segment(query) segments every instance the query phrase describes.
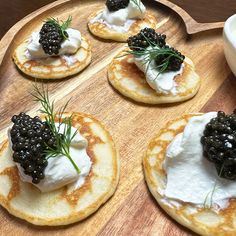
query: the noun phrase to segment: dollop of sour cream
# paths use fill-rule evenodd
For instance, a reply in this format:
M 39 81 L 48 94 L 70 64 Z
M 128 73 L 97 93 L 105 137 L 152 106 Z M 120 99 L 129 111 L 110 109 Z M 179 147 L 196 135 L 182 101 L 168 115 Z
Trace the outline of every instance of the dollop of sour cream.
M 69 27 L 66 31 L 68 34 L 68 39 L 64 40 L 61 45 L 61 49 L 59 51 L 59 55 L 68 55 L 75 54 L 81 45 L 81 33 L 77 30 L 70 28 Z M 50 55 L 46 54 L 43 49 L 41 44 L 39 42 L 40 36 L 39 32 L 33 32 L 27 46 L 27 54 L 25 55 L 31 59 L 38 59 L 50 57 Z
M 127 7 L 114 12 L 110 12 L 107 7 L 100 13 L 94 18 L 89 21 L 92 23 L 98 22 L 104 24 L 111 29 L 118 32 L 127 32 L 132 24 L 134 23 L 136 19 L 142 19 L 144 16 L 146 9 L 142 2 L 140 0 L 136 0 L 137 4 L 134 3 L 134 1 L 130 0 L 129 4 Z
M 167 174 L 167 182 L 166 187 L 162 194 L 166 199 L 192 203 L 203 207 L 205 203 L 210 204 L 222 208 L 226 207 L 230 198 L 236 198 L 236 182 L 218 177 L 218 175 L 214 164 L 208 161 L 203 155 L 203 148 L 200 140 L 206 125 L 211 119 L 217 116 L 217 112 L 210 112 L 203 115 L 191 118 L 185 128 L 183 133 L 178 134 L 169 145 L 166 152 L 166 158 L 164 164 L 164 168 Z
M 144 56 L 134 56 L 134 62 L 139 69 L 145 73 L 146 80 L 150 87 L 156 91 L 158 93 L 167 94 L 171 94 L 175 95 L 179 92 L 177 88 L 178 86 L 174 79 L 176 75 L 180 75 L 183 73 L 184 67 L 184 63 L 182 63 L 181 68 L 177 71 L 172 71 L 161 73 L 157 70 L 157 66 L 153 60 L 149 63 L 146 62 L 146 55 Z M 149 48 L 145 49 L 149 51 Z
M 88 144 L 86 139 L 77 131 L 77 133 L 73 139 L 70 146 L 70 153 L 71 157 L 81 172 L 78 175 L 78 173 L 70 161 L 67 157 L 63 155 L 59 155 L 55 157 L 48 158 L 48 164 L 44 171 L 45 179 L 41 180 L 39 184 L 34 184 L 37 188 L 41 190 L 41 192 L 47 192 L 55 190 L 72 183 L 74 190 L 80 187 L 84 184 L 86 176 L 89 174 L 92 164 L 91 160 L 86 151 L 87 146 Z M 24 173 L 24 169 L 19 165 L 21 164 L 16 163 L 17 167 L 19 171 L 19 175 L 22 181 L 25 182 L 32 183 L 32 177 Z M 63 133 L 65 127 L 62 123 L 59 129 L 59 133 Z M 71 133 L 73 135 L 77 128 L 72 127 Z M 8 135 L 10 141 L 10 129 Z

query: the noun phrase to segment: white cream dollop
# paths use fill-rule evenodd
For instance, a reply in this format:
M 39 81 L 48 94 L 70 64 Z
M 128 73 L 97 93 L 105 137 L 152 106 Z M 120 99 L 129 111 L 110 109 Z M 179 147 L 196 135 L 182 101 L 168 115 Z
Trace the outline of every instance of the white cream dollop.
M 81 33 L 77 30 L 70 28 L 69 27 L 66 31 L 68 34 L 68 39 L 64 40 L 61 45 L 61 49 L 59 51 L 59 55 L 70 55 L 76 53 L 79 48 L 81 45 Z M 27 48 L 27 56 L 31 58 L 32 59 L 37 59 L 50 57 L 47 53 L 46 55 L 42 47 L 42 46 L 39 42 L 40 36 L 39 32 L 33 32 L 30 39 L 29 40 Z
M 210 112 L 203 115 L 191 118 L 185 128 L 183 133 L 178 134 L 167 148 L 166 157 L 164 165 L 167 175 L 167 186 L 162 194 L 168 199 L 191 203 L 202 206 L 206 203 L 209 204 L 209 200 L 214 205 L 222 207 L 226 206 L 229 198 L 236 197 L 236 182 L 221 178 L 218 177 L 215 165 L 207 160 L 203 155 L 203 148 L 200 140 L 206 125 L 211 119 L 217 116 L 217 112 Z
M 127 7 L 114 12 L 110 12 L 107 7 L 99 14 L 94 18 L 89 21 L 92 23 L 97 22 L 105 24 L 111 29 L 118 32 L 127 32 L 132 24 L 134 23 L 136 19 L 142 19 L 144 16 L 146 9 L 142 2 L 140 0 L 136 0 L 137 4 L 134 3 L 134 1 L 130 0 L 129 4 Z
M 174 79 L 176 75 L 180 75 L 183 73 L 184 67 L 184 63 L 182 63 L 181 68 L 177 71 L 172 71 L 161 73 L 156 69 L 156 65 L 153 59 L 150 63 L 146 63 L 145 59 L 146 55 L 144 56 L 134 56 L 134 61 L 137 67 L 145 73 L 146 80 L 150 87 L 154 89 L 157 93 L 170 94 L 176 95 L 178 93 L 177 84 Z M 145 49 L 149 51 L 149 48 Z
M 78 175 L 78 173 L 70 161 L 67 157 L 63 155 L 59 155 L 48 159 L 48 164 L 44 171 L 45 179 L 41 180 L 39 184 L 33 184 L 43 192 L 47 192 L 55 190 L 72 183 L 74 190 L 80 187 L 84 184 L 86 176 L 89 174 L 91 167 L 92 163 L 86 151 L 87 145 L 88 145 L 87 141 L 78 131 L 71 143 L 70 148 L 70 153 L 71 157 L 81 172 Z M 27 182 L 32 183 L 32 177 L 25 174 L 23 168 L 17 163 L 18 168 L 20 177 L 23 182 Z M 63 133 L 65 126 L 63 123 L 60 127 L 59 132 Z M 72 127 L 72 135 L 76 130 L 76 128 Z M 8 133 L 9 139 L 10 141 L 10 136 Z

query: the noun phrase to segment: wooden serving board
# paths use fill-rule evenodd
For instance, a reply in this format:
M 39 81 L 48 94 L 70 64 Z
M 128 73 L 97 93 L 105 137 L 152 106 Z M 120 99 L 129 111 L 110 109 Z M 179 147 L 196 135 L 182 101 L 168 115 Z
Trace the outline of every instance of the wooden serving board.
M 72 96 L 72 101 L 69 105 L 68 110 L 85 112 L 91 114 L 103 122 L 112 135 L 120 152 L 121 166 L 121 174 L 118 188 L 114 196 L 92 216 L 82 222 L 63 227 L 37 227 L 16 218 L 7 213 L 4 209 L 0 207 L 0 236 L 10 235 L 25 236 L 33 235 L 56 236 L 61 235 L 65 236 L 84 235 L 150 235 L 173 236 L 185 236 L 194 234 L 178 224 L 162 211 L 149 192 L 145 183 L 142 170 L 142 158 L 149 141 L 167 121 L 185 113 L 202 111 L 223 110 L 230 113 L 236 105 L 235 89 L 236 81 L 228 67 L 223 53 L 221 31 L 206 32 L 189 37 L 181 20 L 174 14 L 154 1 L 143 1 L 156 16 L 161 26 L 159 32 L 166 34 L 168 43 L 176 47 L 193 60 L 196 65 L 196 69 L 202 80 L 200 91 L 192 100 L 179 104 L 155 106 L 139 104 L 125 98 L 116 92 L 109 84 L 107 80 L 107 66 L 115 55 L 120 51 L 124 44 L 100 40 L 89 34 L 87 27 L 87 16 L 99 7 L 103 6 L 104 1 L 86 0 L 60 0 L 38 10 L 17 23 L 3 38 L 0 43 L 0 142 L 6 135 L 6 129 L 10 124 L 10 120 L 13 115 L 23 111 L 35 114 L 38 107 L 32 100 L 29 94 L 35 81 L 18 72 L 11 59 L 11 55 L 16 46 L 34 31 L 40 27 L 44 19 L 50 16 L 66 19 L 69 14 L 73 16 L 73 27 L 78 29 L 91 40 L 93 51 L 93 59 L 91 65 L 77 76 L 59 81 L 51 81 L 47 83 L 52 98 L 58 100 L 57 105 L 61 105 Z

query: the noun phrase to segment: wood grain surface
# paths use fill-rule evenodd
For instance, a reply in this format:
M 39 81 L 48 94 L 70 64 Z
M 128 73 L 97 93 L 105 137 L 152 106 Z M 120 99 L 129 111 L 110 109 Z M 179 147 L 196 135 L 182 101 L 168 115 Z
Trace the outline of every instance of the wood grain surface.
M 35 81 L 18 72 L 11 59 L 11 55 L 16 45 L 26 38 L 35 30 L 41 26 L 42 20 L 49 16 L 54 16 L 65 19 L 70 13 L 73 17 L 73 27 L 78 29 L 90 39 L 93 49 L 93 58 L 92 63 L 88 68 L 78 75 L 61 81 L 51 81 L 47 83 L 52 99 L 57 99 L 56 105 L 61 105 L 71 97 L 73 101 L 69 104 L 68 111 L 77 111 L 89 113 L 103 122 L 112 135 L 120 153 L 121 165 L 121 173 L 119 186 L 114 196 L 92 216 L 82 222 L 65 227 L 38 227 L 27 223 L 8 214 L 4 209 L 0 207 L 0 236 L 19 236 L 44 235 L 49 236 L 106 235 L 150 235 L 173 236 L 189 236 L 194 234 L 174 221 L 161 210 L 149 192 L 145 183 L 141 164 L 143 155 L 150 140 L 167 121 L 185 113 L 202 111 L 223 110 L 230 112 L 234 109 L 236 102 L 235 93 L 236 81 L 228 67 L 223 52 L 221 30 L 205 32 L 190 37 L 186 33 L 184 25 L 177 15 L 153 1 L 143 1 L 154 14 L 162 25 L 158 32 L 166 33 L 168 43 L 174 46 L 192 59 L 196 66 L 197 73 L 201 76 L 202 82 L 199 93 L 192 100 L 182 103 L 169 105 L 153 106 L 135 103 L 118 94 L 109 84 L 107 80 L 107 66 L 115 55 L 123 48 L 124 44 L 100 40 L 89 33 L 86 25 L 88 15 L 99 7 L 103 5 L 103 1 L 83 0 L 60 0 L 37 11 L 16 24 L 3 38 L 0 43 L 0 135 L 0 142 L 6 137 L 6 130 L 9 126 L 11 116 L 22 111 L 35 114 L 39 105 L 34 103 L 29 94 Z
M 54 1 L 56 0 L 13 0 L 9 1 L 3 0 L 1 1 L 0 2 L 0 20 L 1 24 L 0 29 L 0 38 L 2 38 L 8 29 L 18 21 L 33 11 L 34 11 L 41 7 Z

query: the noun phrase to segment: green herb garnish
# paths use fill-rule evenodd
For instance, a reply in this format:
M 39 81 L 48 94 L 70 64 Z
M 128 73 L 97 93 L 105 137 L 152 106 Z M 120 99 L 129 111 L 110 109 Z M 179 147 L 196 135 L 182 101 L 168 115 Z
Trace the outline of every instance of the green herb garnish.
M 218 188 L 217 187 L 217 181 L 215 181 L 214 185 L 212 190 L 208 192 L 204 201 L 204 205 L 203 203 L 204 208 L 208 209 L 212 207 L 213 203 L 213 196 L 215 192 Z M 210 201 L 209 199 L 210 197 Z M 209 201 L 209 205 L 208 203 Z
M 68 39 L 68 34 L 66 33 L 66 29 L 68 29 L 71 24 L 72 20 L 72 16 L 69 16 L 67 20 L 65 21 L 59 21 L 59 20 L 52 17 L 46 19 L 48 20 L 44 21 L 49 24 L 50 24 L 54 25 L 58 27 L 58 29 L 60 29 L 62 35 L 64 39 L 64 40 Z
M 148 43 L 148 47 L 144 48 L 140 47 L 136 47 L 132 46 L 132 49 L 125 51 L 125 54 L 120 57 L 130 54 L 136 57 L 142 57 L 143 59 L 143 64 L 148 64 L 147 69 L 148 69 L 151 63 L 155 61 L 155 66 L 151 68 L 159 71 L 157 77 L 162 73 L 169 71 L 169 67 L 174 64 L 173 63 L 173 59 L 178 60 L 179 60 L 178 64 L 183 62 L 184 58 L 178 51 L 174 49 L 167 46 L 159 47 L 161 46 L 151 41 L 141 32 L 141 33 L 145 40 Z M 162 63 L 157 63 L 157 62 L 161 62 Z M 174 63 L 176 64 L 176 60 Z
M 70 155 L 70 145 L 73 139 L 77 133 L 77 129 L 73 134 L 72 131 L 72 115 L 68 117 L 64 118 L 63 115 L 64 112 L 67 107 L 70 100 L 62 107 L 55 112 L 54 105 L 54 101 L 50 103 L 48 92 L 48 90 L 45 90 L 43 85 L 41 91 L 35 84 L 34 89 L 34 93 L 31 93 L 34 98 L 34 101 L 39 102 L 40 102 L 42 107 L 39 111 L 41 112 L 41 114 L 45 115 L 45 120 L 49 128 L 53 134 L 56 140 L 56 144 L 54 148 L 48 147 L 45 154 L 46 154 L 48 160 L 48 158 L 50 158 L 55 157 L 59 155 L 63 155 L 67 157 L 69 159 L 73 166 L 76 170 L 79 175 L 80 171 L 78 167 L 73 160 Z M 65 124 L 64 128 L 63 133 L 59 133 L 60 128 L 62 124 Z M 58 126 L 55 124 L 56 120 L 58 120 Z
M 142 10 L 140 5 L 141 1 L 142 0 L 131 0 L 139 9 L 139 10 L 142 14 Z
M 212 207 L 213 203 L 213 197 L 214 193 L 218 190 L 216 189 L 219 189 L 219 187 L 217 187 L 217 181 L 216 179 L 212 190 L 209 192 L 208 193 L 206 196 L 205 200 L 204 201 L 204 208 L 208 209 Z M 220 177 L 223 171 L 224 167 L 224 163 L 223 163 L 220 170 L 219 177 Z M 210 196 L 210 201 L 209 201 L 210 203 L 208 204 L 208 200 Z
M 159 71 L 159 74 L 166 72 L 168 68 L 171 63 L 171 60 L 173 57 L 178 59 L 182 61 L 183 59 L 180 55 L 169 48 L 160 48 L 157 46 L 151 47 L 141 51 L 132 51 L 134 50 L 127 51 L 128 53 L 133 55 L 137 57 L 143 57 L 143 63 L 148 65 L 149 66 L 151 62 L 156 61 L 162 58 L 164 58 L 161 64 L 158 64 L 153 68 L 156 69 Z

